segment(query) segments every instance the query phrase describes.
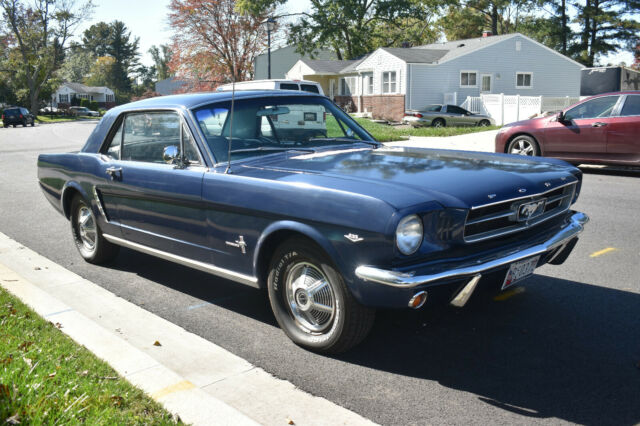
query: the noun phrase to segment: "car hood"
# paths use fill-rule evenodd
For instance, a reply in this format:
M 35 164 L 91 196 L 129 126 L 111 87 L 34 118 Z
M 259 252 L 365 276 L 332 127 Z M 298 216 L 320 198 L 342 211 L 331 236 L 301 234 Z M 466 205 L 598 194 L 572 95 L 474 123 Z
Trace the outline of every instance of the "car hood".
M 446 207 L 467 208 L 543 192 L 579 179 L 570 172 L 576 169 L 564 162 L 501 154 L 399 147 L 385 147 L 376 149 L 366 148 L 327 150 L 311 153 L 268 156 L 244 165 L 241 169 L 234 169 L 234 173 L 261 178 L 265 178 L 305 186 L 322 187 L 332 190 L 346 191 L 380 199 L 399 209 L 431 201 L 435 201 Z

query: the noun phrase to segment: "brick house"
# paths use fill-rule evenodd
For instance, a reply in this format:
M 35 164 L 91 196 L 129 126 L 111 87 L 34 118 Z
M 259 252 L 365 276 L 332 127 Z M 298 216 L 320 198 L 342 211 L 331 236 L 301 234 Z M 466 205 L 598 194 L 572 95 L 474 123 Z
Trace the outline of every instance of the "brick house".
M 406 109 L 418 109 L 430 104 L 450 103 L 459 105 L 469 96 L 492 93 L 510 95 L 574 97 L 579 95 L 581 64 L 519 33 L 491 37 L 487 34 L 478 38 L 439 43 L 409 48 L 379 48 L 367 56 L 356 61 L 316 61 L 302 58 L 286 73 L 286 78 L 312 80 L 320 83 L 325 93 L 339 105 L 351 112 L 367 113 L 374 117 L 394 121 L 400 121 Z

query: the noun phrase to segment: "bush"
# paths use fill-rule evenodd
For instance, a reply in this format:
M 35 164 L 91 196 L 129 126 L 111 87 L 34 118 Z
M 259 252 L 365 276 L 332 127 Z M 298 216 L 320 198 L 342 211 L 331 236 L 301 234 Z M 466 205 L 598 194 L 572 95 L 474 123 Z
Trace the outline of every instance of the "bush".
M 89 104 L 88 108 L 91 110 L 96 111 L 98 110 L 99 106 L 97 101 L 90 101 Z
M 87 99 L 80 99 L 80 106 L 83 107 L 89 108 L 90 101 Z

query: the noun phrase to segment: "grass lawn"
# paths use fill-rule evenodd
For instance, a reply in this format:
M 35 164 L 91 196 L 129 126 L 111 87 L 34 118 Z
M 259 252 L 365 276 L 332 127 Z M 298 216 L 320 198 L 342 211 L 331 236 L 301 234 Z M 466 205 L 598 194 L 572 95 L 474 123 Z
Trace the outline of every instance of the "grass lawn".
M 379 142 L 397 141 L 406 140 L 410 136 L 433 136 L 437 137 L 446 136 L 450 136 L 492 130 L 496 130 L 500 128 L 499 126 L 479 127 L 444 127 L 440 128 L 426 127 L 415 128 L 408 126 L 392 126 L 379 123 L 375 123 L 367 119 L 353 117 L 357 122 L 376 138 Z
M 158 404 L 117 374 L 111 367 L 65 335 L 53 324 L 40 317 L 4 289 L 0 288 L 0 424 L 73 424 L 80 423 L 109 425 L 114 424 L 177 424 L 172 416 Z
M 81 118 L 69 116 L 62 116 L 38 115 L 36 119 L 40 123 L 48 123 L 67 122 L 72 121 L 87 120 L 87 119 L 91 120 L 93 118 L 83 117 Z

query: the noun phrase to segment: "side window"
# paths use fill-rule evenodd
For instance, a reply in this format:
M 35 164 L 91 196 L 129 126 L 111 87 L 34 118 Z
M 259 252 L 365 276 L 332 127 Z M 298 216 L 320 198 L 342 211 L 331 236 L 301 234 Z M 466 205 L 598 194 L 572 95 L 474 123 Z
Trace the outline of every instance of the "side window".
M 609 117 L 619 98 L 619 96 L 605 96 L 603 97 L 599 97 L 583 103 L 571 109 L 565 113 L 566 120 L 582 119 L 601 118 Z
M 122 135 L 123 121 L 122 121 L 119 126 L 118 130 L 114 135 L 111 141 L 107 150 L 106 154 L 114 159 L 120 159 L 121 143 L 122 139 Z
M 467 113 L 467 111 L 462 108 L 459 107 L 454 105 L 447 105 L 447 112 L 455 114 L 461 114 L 463 115 Z
M 126 160 L 157 163 L 164 163 L 163 157 L 164 149 L 169 146 L 180 147 L 180 127 L 181 123 L 178 115 L 174 113 L 134 113 L 126 116 L 124 122 L 124 133 L 121 159 Z
M 640 116 L 640 95 L 627 95 L 624 105 L 621 112 L 621 116 Z
M 184 148 L 185 158 L 190 163 L 200 163 L 200 160 L 197 147 L 187 126 L 183 124 L 182 136 L 182 140 Z

